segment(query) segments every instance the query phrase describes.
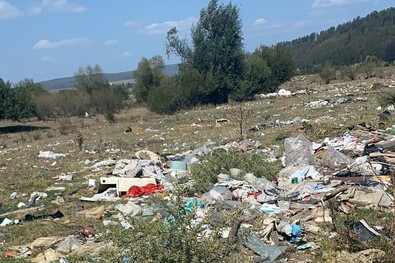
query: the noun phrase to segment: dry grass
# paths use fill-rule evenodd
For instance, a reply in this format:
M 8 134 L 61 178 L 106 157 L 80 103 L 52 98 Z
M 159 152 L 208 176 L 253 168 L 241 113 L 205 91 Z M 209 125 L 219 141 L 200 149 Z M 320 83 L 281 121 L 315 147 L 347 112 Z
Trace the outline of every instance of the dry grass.
M 27 203 L 31 193 L 35 191 L 43 191 L 50 186 L 66 186 L 66 191 L 59 193 L 68 200 L 64 205 L 58 206 L 50 202 L 55 199 L 55 193 L 49 193 L 48 197 L 37 202 L 42 210 L 35 213 L 54 213 L 58 208 L 67 216 L 58 221 L 38 221 L 0 228 L 0 243 L 4 239 L 4 245 L 0 247 L 0 251 L 6 251 L 8 246 L 26 244 L 41 236 L 66 236 L 85 227 L 100 229 L 102 222 L 79 217 L 74 213 L 75 206 L 79 203 L 78 198 L 83 195 L 88 196 L 93 195 L 93 191 L 87 187 L 87 177 L 90 173 L 83 164 L 86 159 L 104 159 L 110 156 L 106 149 L 121 149 L 125 151 L 123 155 L 129 156 L 139 149 L 144 148 L 161 153 L 165 149 L 172 151 L 171 146 L 177 143 L 180 152 L 183 143 L 187 143 L 186 150 L 201 146 L 209 141 L 219 144 L 239 139 L 239 129 L 231 110 L 240 106 L 252 110 L 252 114 L 246 121 L 245 125 L 247 129 L 256 125 L 270 121 L 289 121 L 298 116 L 309 120 L 310 126 L 300 124 L 278 127 L 247 133 L 248 137 L 260 140 L 263 146 L 275 144 L 282 145 L 284 138 L 304 133 L 312 140 L 318 142 L 324 138 L 338 135 L 344 132 L 348 125 L 363 121 L 376 127 L 381 120 L 377 116 L 380 112 L 376 110 L 378 94 L 390 89 L 375 91 L 369 89 L 372 83 L 379 82 L 389 85 L 394 83 L 395 78 L 388 77 L 379 79 L 359 80 L 352 82 L 323 85 L 316 81 L 303 81 L 286 83 L 285 87 L 292 91 L 306 89 L 309 93 L 286 98 L 273 98 L 261 99 L 240 104 L 230 104 L 217 107 L 209 106 L 199 107 L 193 110 L 183 111 L 171 116 L 154 114 L 143 108 L 134 108 L 116 115 L 116 124 L 110 125 L 101 115 L 85 119 L 71 118 L 65 131 L 61 129 L 62 122 L 58 120 L 42 122 L 34 120 L 26 121 L 22 124 L 26 126 L 49 127 L 42 130 L 0 134 L 0 209 L 8 209 L 17 206 L 19 202 Z M 351 98 L 364 97 L 368 100 L 315 109 L 304 108 L 305 103 L 320 99 L 337 99 L 352 94 Z M 40 150 L 48 150 L 68 155 L 56 160 L 46 160 L 37 157 Z M 75 172 L 74 180 L 70 182 L 54 182 L 52 177 L 61 172 Z M 80 131 L 84 137 L 84 150 L 95 150 L 96 154 L 80 152 L 74 136 Z M 217 118 L 229 118 L 230 124 L 219 127 L 214 127 Z M 2 121 L 0 127 L 19 125 L 8 121 Z M 22 210 L 19 214 L 9 216 L 13 219 L 22 218 L 26 214 Z M 17 192 L 20 197 L 16 199 L 9 199 L 12 192 Z M 134 131 L 130 134 L 123 134 L 124 130 L 130 126 Z M 87 208 L 99 205 L 83 203 Z M 391 125 L 395 122 L 391 119 L 386 121 L 387 125 Z

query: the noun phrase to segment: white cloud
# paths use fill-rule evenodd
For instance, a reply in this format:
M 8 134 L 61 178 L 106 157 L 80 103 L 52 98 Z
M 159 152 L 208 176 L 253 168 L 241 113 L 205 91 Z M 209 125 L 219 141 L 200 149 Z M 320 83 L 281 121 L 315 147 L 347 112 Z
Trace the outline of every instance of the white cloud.
M 303 27 L 309 25 L 309 22 L 305 20 L 300 20 L 302 21 L 298 21 L 294 23 L 294 26 L 297 27 Z
M 73 12 L 75 13 L 84 12 L 87 10 L 85 6 L 76 4 L 72 4 L 67 1 L 69 0 L 42 0 L 42 2 L 32 7 L 29 11 L 30 14 L 39 14 L 45 11 L 52 12 Z
M 261 25 L 266 23 L 267 21 L 263 18 L 259 18 L 255 20 L 253 24 L 255 26 Z
M 124 23 L 125 28 L 126 27 L 136 27 L 141 23 L 136 21 L 131 20 Z
M 23 15 L 23 13 L 15 7 L 5 1 L 0 1 L 0 19 L 10 19 Z
M 187 18 L 182 20 L 176 21 L 167 21 L 159 23 L 155 23 L 145 26 L 144 30 L 146 34 L 150 35 L 166 33 L 170 28 L 176 27 L 178 31 L 184 31 L 190 29 L 193 23 L 197 22 L 197 18 L 193 17 L 189 17 Z
M 118 39 L 110 39 L 106 41 L 102 44 L 104 45 L 108 45 L 106 46 L 110 45 L 114 45 L 118 43 Z
M 127 52 L 122 53 L 121 56 L 122 57 L 130 57 L 131 55 L 131 53 L 126 51 Z
M 368 1 L 370 0 L 315 0 L 312 5 L 312 8 L 319 8 L 335 6 L 339 6 L 346 5 L 355 4 Z
M 33 49 L 48 49 L 55 48 L 63 46 L 74 45 L 85 45 L 89 44 L 90 41 L 88 39 L 84 38 L 71 38 L 73 39 L 69 39 L 61 40 L 56 42 L 52 42 L 46 39 L 43 39 L 37 42 L 33 47 Z
M 51 61 L 55 59 L 54 58 L 49 56 L 42 56 L 44 57 L 40 57 L 40 61 L 45 62 Z

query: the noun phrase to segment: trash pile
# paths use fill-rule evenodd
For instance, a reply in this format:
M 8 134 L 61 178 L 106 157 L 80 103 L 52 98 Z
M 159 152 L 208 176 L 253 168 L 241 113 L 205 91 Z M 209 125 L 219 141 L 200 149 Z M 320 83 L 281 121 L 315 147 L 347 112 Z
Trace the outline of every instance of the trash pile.
M 292 92 L 285 89 L 281 89 L 277 92 L 264 94 L 260 94 L 254 95 L 258 98 L 262 98 L 279 97 L 286 97 L 294 95 L 292 93 Z
M 169 201 L 174 198 L 173 192 L 180 187 L 191 186 L 195 183 L 190 177 L 191 166 L 201 163 L 216 149 L 220 149 L 238 154 L 250 153 L 261 154 L 263 159 L 269 155 L 282 164 L 282 169 L 278 174 L 276 180 L 270 181 L 261 174 L 253 174 L 235 167 L 224 173 L 217 174 L 217 181 L 207 192 L 197 196 L 184 196 L 185 212 L 195 213 L 194 220 L 196 224 L 203 221 L 213 209 L 243 209 L 245 214 L 257 219 L 251 224 L 242 220 L 222 232 L 224 239 L 229 238 L 230 232 L 243 238 L 244 246 L 254 252 L 263 261 L 272 262 L 285 255 L 289 249 L 297 250 L 318 249 L 319 236 L 325 231 L 322 226 L 333 222 L 333 210 L 347 214 L 359 207 L 391 209 L 395 198 L 387 190 L 391 182 L 391 170 L 395 163 L 395 139 L 392 135 L 365 129 L 352 129 L 337 138 L 329 138 L 317 143 L 309 141 L 304 135 L 284 139 L 284 154 L 279 158 L 263 149 L 258 141 L 245 140 L 239 143 L 235 142 L 220 146 L 208 145 L 189 151 L 171 154 L 167 152 L 161 155 L 147 150 L 137 151 L 132 158 L 122 159 L 111 158 L 100 161 L 84 161 L 85 166 L 93 172 L 102 175 L 98 178 L 90 178 L 88 184 L 98 192 L 92 196 L 80 196 L 80 202 L 101 202 L 100 206 L 85 210 L 83 205 L 76 208 L 76 215 L 101 220 L 104 226 L 119 225 L 126 230 L 134 228 L 130 218 L 151 219 L 158 215 L 167 223 L 175 222 L 174 216 L 161 204 L 146 201 L 153 195 Z M 31 262 L 49 262 L 56 260 L 67 262 L 65 257 L 71 253 L 97 253 L 104 247 L 114 246 L 111 244 L 97 241 L 101 234 L 94 234 L 92 229 L 84 229 L 83 231 L 66 237 L 47 237 L 38 239 L 26 246 L 10 247 L 5 256 L 15 258 L 28 258 L 37 247 L 41 252 Z M 380 230 L 375 229 L 362 220 L 347 223 L 348 228 L 359 242 L 365 242 L 380 236 Z M 60 210 L 52 214 L 27 214 L 21 221 L 0 215 L 0 228 L 41 219 L 58 219 L 64 216 Z M 20 208 L 34 208 L 37 198 L 47 198 L 46 193 L 33 193 L 28 204 L 21 204 Z M 73 181 L 73 173 L 60 173 L 54 177 L 54 181 Z M 58 159 L 66 156 L 50 152 L 40 152 L 39 157 Z M 205 234 L 209 235 L 211 225 L 205 225 Z M 59 194 L 54 201 L 62 205 Z M 13 193 L 10 198 L 16 198 L 17 193 Z M 340 254 L 331 256 L 341 258 Z M 376 254 L 382 256 L 382 251 Z M 331 202 L 331 209 L 327 206 Z
M 28 261 L 32 262 L 54 262 L 67 263 L 71 262 L 66 259 L 66 255 L 82 255 L 87 253 L 92 255 L 99 254 L 101 251 L 111 249 L 114 245 L 110 242 L 96 242 L 101 236 L 94 233 L 93 229 L 89 228 L 85 228 L 80 231 L 69 236 L 65 237 L 51 236 L 38 238 L 29 244 L 23 246 L 9 247 L 10 251 L 5 252 L 5 257 L 17 259 L 27 259 L 35 252 L 44 251 L 39 253 Z
M 264 129 L 272 128 L 276 127 L 280 127 L 293 125 L 299 123 L 305 122 L 309 122 L 310 121 L 306 119 L 302 119 L 302 118 L 298 116 L 289 121 L 282 121 L 278 120 L 272 121 L 268 121 L 264 123 L 257 124 L 249 129 L 249 131 L 254 132 Z
M 341 98 L 335 99 L 322 99 L 314 101 L 309 102 L 305 104 L 305 108 L 318 108 L 326 106 L 331 107 L 333 107 L 340 104 L 351 103 L 356 103 L 362 101 L 367 101 L 367 98 L 357 97 L 359 98 L 342 97 Z

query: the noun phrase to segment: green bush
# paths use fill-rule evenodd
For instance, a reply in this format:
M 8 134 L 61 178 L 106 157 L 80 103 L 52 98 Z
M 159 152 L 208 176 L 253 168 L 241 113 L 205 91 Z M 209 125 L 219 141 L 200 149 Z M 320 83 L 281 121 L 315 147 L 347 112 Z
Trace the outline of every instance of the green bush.
M 150 110 L 157 113 L 165 114 L 169 114 L 173 113 L 178 110 L 177 101 L 177 94 L 174 90 L 175 86 L 176 88 L 175 83 L 173 79 L 169 79 L 163 82 L 160 87 L 156 87 L 152 89 L 150 93 L 148 94 L 147 105 Z
M 331 81 L 336 79 L 336 70 L 333 68 L 328 66 L 324 66 L 318 73 L 318 74 L 320 77 L 325 83 L 325 84 L 329 84 L 330 82 Z
M 45 93 L 42 87 L 38 84 L 36 84 L 31 80 L 26 79 L 21 81 L 16 84 L 12 84 L 8 81 L 6 82 L 0 78 L 0 119 L 10 119 L 16 121 L 26 118 L 37 116 L 35 104 L 34 99 L 35 97 Z
M 280 165 L 277 163 L 268 163 L 261 155 L 250 153 L 245 153 L 239 154 L 231 152 L 227 152 L 224 150 L 217 150 L 212 155 L 208 156 L 200 163 L 192 166 L 191 171 L 191 177 L 196 183 L 194 187 L 196 192 L 200 193 L 208 191 L 209 186 L 217 182 L 217 175 L 220 173 L 229 173 L 229 169 L 234 168 L 240 169 L 248 173 L 252 173 L 257 177 L 264 177 L 270 180 L 274 178 L 280 169 Z
M 232 92 L 230 96 L 231 100 L 238 101 L 238 102 L 248 100 L 246 99 L 251 99 L 254 95 L 259 93 L 261 90 L 260 86 L 259 85 L 249 81 L 245 80 L 244 80 L 242 81 L 241 82 L 239 88 L 233 92 Z
M 381 60 L 374 56 L 367 56 L 364 61 L 360 66 L 359 64 L 358 70 L 360 73 L 365 74 L 365 78 L 370 78 L 375 77 L 375 75 L 374 68 L 380 66 L 381 66 L 382 62 Z
M 387 92 L 380 95 L 380 97 L 378 97 L 378 101 L 379 105 L 386 107 L 387 106 L 391 105 L 395 105 L 395 92 L 393 91 L 389 91 L 391 92 Z
M 98 112 L 104 115 L 107 120 L 111 123 L 115 123 L 115 118 L 114 114 L 118 111 L 124 107 L 123 103 L 128 97 L 126 89 L 119 85 L 116 85 L 105 88 L 106 89 L 95 90 L 92 92 L 91 101 L 92 105 L 95 107 Z
M 91 105 L 90 94 L 83 90 L 69 89 L 71 90 L 62 90 L 54 94 L 53 99 L 55 103 L 55 110 L 58 116 L 68 117 L 75 116 L 84 116 L 85 112 L 89 111 L 90 105 Z M 43 101 L 46 102 L 52 102 L 48 101 Z M 41 106 L 44 107 L 44 105 Z
M 162 114 L 172 114 L 178 110 L 193 107 L 200 103 L 206 103 L 210 92 L 210 88 L 214 85 L 211 77 L 204 77 L 197 72 L 196 70 L 183 68 L 177 76 L 169 78 L 163 80 L 160 86 L 152 89 L 148 96 L 147 104 L 150 110 Z
M 112 262 L 120 262 L 126 258 L 131 262 L 172 262 L 176 263 L 225 262 L 246 262 L 244 261 L 237 261 L 234 255 L 240 243 L 240 239 L 236 237 L 228 243 L 221 235 L 222 230 L 239 215 L 240 211 L 233 211 L 228 214 L 221 217 L 221 222 L 214 223 L 210 214 L 200 222 L 194 221 L 196 212 L 192 209 L 188 210 L 183 202 L 181 196 L 177 194 L 177 197 L 168 203 L 161 199 L 156 198 L 152 200 L 158 208 L 158 204 L 169 213 L 169 217 L 163 218 L 155 215 L 154 219 L 148 217 L 125 218 L 133 227 L 127 230 L 122 229 L 119 225 L 106 227 L 106 232 L 105 239 L 115 242 L 115 245 L 123 252 L 113 255 Z M 211 233 L 207 234 L 208 227 Z

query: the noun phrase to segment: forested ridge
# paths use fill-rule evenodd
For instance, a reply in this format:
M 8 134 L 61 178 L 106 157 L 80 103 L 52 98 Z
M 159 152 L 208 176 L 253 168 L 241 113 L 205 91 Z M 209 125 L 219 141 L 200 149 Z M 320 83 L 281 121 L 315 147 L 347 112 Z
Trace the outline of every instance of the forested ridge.
M 392 63 L 395 59 L 395 8 L 393 7 L 379 12 L 375 11 L 363 18 L 357 17 L 351 21 L 337 26 L 338 27 L 332 27 L 319 33 L 315 33 L 287 42 L 278 43 L 278 45 L 286 48 L 290 53 L 297 68 L 301 70 L 308 70 L 318 65 L 329 64 L 333 66 L 339 66 L 350 65 L 364 61 L 367 56 L 373 56 L 383 61 Z

